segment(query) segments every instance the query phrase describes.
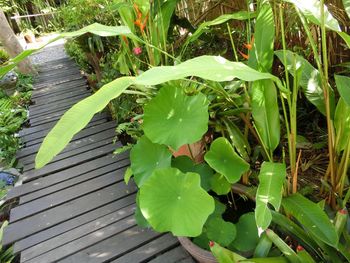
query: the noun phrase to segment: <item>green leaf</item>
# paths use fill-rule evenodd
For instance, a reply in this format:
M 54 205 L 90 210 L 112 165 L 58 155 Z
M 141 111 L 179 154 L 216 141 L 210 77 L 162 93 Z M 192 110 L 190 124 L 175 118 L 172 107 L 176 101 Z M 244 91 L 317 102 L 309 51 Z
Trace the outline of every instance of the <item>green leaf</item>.
M 94 114 L 103 110 L 111 100 L 117 97 L 133 83 L 134 79 L 133 77 L 122 77 L 107 84 L 102 87 L 94 94 L 76 104 L 65 113 L 54 127 L 45 138 L 40 148 L 35 160 L 35 168 L 37 169 L 43 167 L 67 145 L 74 135 L 86 126 L 92 118 Z
M 136 209 L 134 215 L 134 217 L 138 226 L 140 226 L 142 228 L 150 228 L 150 225 L 143 215 L 140 208 L 139 203 L 139 198 L 140 192 L 137 192 L 136 201 Z
M 334 121 L 334 125 L 336 132 L 336 136 L 335 147 L 338 154 L 346 148 L 350 137 L 350 108 L 347 104 L 343 98 L 340 98 L 336 109 Z
M 344 7 L 345 10 L 349 18 L 350 18 L 350 0 L 342 0 Z
M 211 251 L 216 259 L 217 259 L 218 263 L 236 263 L 241 261 L 245 259 L 245 258 L 227 249 L 222 247 L 218 244 L 214 242 L 212 242 L 211 241 L 210 246 Z
M 249 164 L 241 158 L 236 153 L 229 142 L 224 137 L 220 137 L 214 141 L 211 145 L 210 150 L 206 153 L 204 158 L 209 165 L 215 170 L 219 173 L 225 176 L 230 183 L 234 183 L 240 180 L 242 174 L 249 170 Z
M 129 181 L 133 174 L 131 167 L 128 167 L 125 172 L 124 176 L 124 180 L 127 185 Z
M 256 126 L 260 137 L 266 148 L 271 152 L 275 150 L 279 144 L 280 138 L 280 127 L 279 110 L 277 100 L 277 92 L 273 82 L 269 80 L 261 80 L 253 83 L 251 90 L 252 102 L 252 113 L 254 120 Z
M 268 207 L 268 204 L 272 204 L 275 210 L 279 210 L 281 202 L 282 196 L 282 190 L 283 184 L 286 178 L 286 168 L 285 164 L 280 163 L 264 162 L 261 167 L 259 178 L 259 183 L 257 192 L 256 197 L 256 204 L 255 217 L 257 226 L 263 230 L 266 230 L 270 224 L 272 219 L 271 213 Z
M 257 226 L 256 228 L 256 223 L 253 212 L 251 212 L 242 215 L 236 225 L 237 231 L 237 237 L 230 246 L 232 246 L 238 250 L 244 252 L 252 251 L 257 245 L 259 240 L 258 231 Z
M 208 165 L 204 163 L 198 164 L 194 163 L 188 156 L 180 156 L 172 160 L 172 167 L 179 169 L 180 171 L 184 173 L 191 172 L 199 174 L 201 178 L 201 186 L 204 190 L 209 191 L 211 187 L 211 179 L 214 174 L 214 172 Z
M 226 177 L 220 174 L 216 173 L 216 174 L 212 176 L 211 181 L 211 188 L 216 194 L 221 195 L 225 195 L 229 193 L 231 189 L 231 184 L 227 181 Z
M 338 32 L 338 35 L 342 37 L 345 43 L 347 44 L 348 48 L 350 48 L 350 35 L 346 34 L 348 33 L 342 32 Z
M 138 141 L 131 151 L 130 155 L 131 163 L 131 169 L 134 175 L 134 179 L 136 183 L 140 188 L 144 182 L 145 182 L 154 171 L 155 169 L 164 168 L 170 167 L 171 163 L 171 158 L 172 154 L 166 146 L 153 143 L 145 136 L 142 136 Z
M 212 26 L 219 25 L 226 22 L 230 20 L 245 20 L 256 17 L 255 13 L 251 12 L 244 11 L 240 11 L 232 14 L 225 14 L 218 17 L 213 20 L 204 22 L 200 24 L 196 31 L 189 37 L 188 37 L 184 46 L 186 46 L 190 43 L 193 42 L 199 38 L 205 31 L 207 29 Z
M 322 24 L 321 23 L 321 4 L 319 0 L 306 0 L 308 1 L 300 0 L 285 0 L 283 1 L 291 3 L 293 4 L 302 12 L 305 17 L 314 23 L 318 25 Z M 328 10 L 327 6 L 325 5 L 324 4 L 325 26 L 329 29 L 330 29 L 334 31 L 341 31 L 338 21 L 336 20 Z
M 253 49 L 249 53 L 248 65 L 262 72 L 271 72 L 273 62 L 274 50 L 274 44 L 275 30 L 274 17 L 272 9 L 270 4 L 268 1 L 264 1 L 260 8 L 256 22 L 254 33 L 254 38 Z
M 166 66 L 154 67 L 143 73 L 136 78 L 136 84 L 145 85 L 157 85 L 168 81 L 182 79 L 190 76 L 194 76 L 209 80 L 222 82 L 225 81 L 230 81 L 236 78 L 247 81 L 252 81 L 264 79 L 271 79 L 277 83 L 280 84 L 280 80 L 271 74 L 259 72 L 240 62 L 231 62 L 220 56 L 201 56 L 186 61 L 175 66 Z M 283 90 L 283 88 L 279 84 L 279 88 Z
M 321 80 L 319 71 L 312 66 L 310 62 L 309 62 L 301 56 L 288 50 L 279 50 L 274 52 L 275 54 L 288 70 L 294 78 L 297 70 L 301 69 L 301 77 L 299 83 L 305 96 L 308 100 L 311 103 L 324 115 L 326 115 L 326 110 Z M 333 113 L 335 104 L 334 99 L 334 93 L 332 89 L 330 101 Z M 284 52 L 286 52 L 286 57 L 287 65 L 285 65 L 284 56 Z M 293 68 L 295 64 L 296 68 Z
M 302 224 L 304 228 L 316 238 L 322 241 L 331 246 L 336 247 L 338 242 L 338 237 L 334 227 L 331 223 L 326 213 L 321 210 L 319 206 L 301 195 L 297 193 L 288 197 L 282 199 L 282 205 L 285 210 L 296 219 Z
M 336 83 L 336 85 L 341 97 L 346 103 L 349 107 L 350 105 L 350 77 L 338 75 L 334 75 Z
M 217 217 L 212 219 L 206 224 L 206 230 L 207 236 L 209 240 L 214 241 L 218 243 L 223 246 L 228 246 L 236 237 L 236 226 L 233 224 L 229 222 L 224 221 L 221 217 Z
M 204 94 L 200 93 L 193 96 L 187 96 L 182 88 L 177 88 L 170 86 L 165 86 L 158 93 L 144 108 L 144 121 L 143 126 L 146 136 L 153 142 L 167 145 L 176 150 L 183 145 L 193 143 L 200 140 L 207 131 L 209 118 L 208 107 L 209 102 Z
M 225 81 L 230 80 L 236 77 L 246 81 L 253 81 L 261 79 L 270 79 L 274 80 L 281 90 L 288 92 L 283 88 L 279 79 L 271 74 L 258 72 L 242 63 L 234 62 L 230 62 L 221 57 L 209 56 L 202 56 L 187 61 L 176 66 L 167 66 L 155 67 L 147 71 L 135 78 L 129 77 L 124 77 L 113 81 L 102 87 L 98 92 L 76 104 L 68 111 L 64 115 L 45 139 L 36 158 L 36 168 L 40 168 L 46 164 L 66 146 L 71 138 L 87 124 L 95 113 L 103 109 L 111 99 L 116 98 L 132 84 L 145 85 L 156 85 L 167 81 L 179 79 L 189 76 L 196 76 L 215 81 Z M 188 133 L 186 137 L 190 136 Z
M 249 144 L 247 140 L 238 127 L 228 118 L 224 118 L 223 121 L 226 127 L 229 139 L 231 140 L 232 144 L 240 155 L 246 160 L 249 160 L 249 156 L 251 152 L 251 149 Z
M 209 216 L 214 210 L 214 199 L 204 190 L 200 186 L 200 175 L 193 173 L 183 173 L 177 169 L 173 168 L 157 169 L 153 173 L 140 189 L 140 196 L 139 198 L 141 211 L 145 218 L 156 231 L 161 232 L 171 231 L 175 236 L 185 236 L 192 237 L 200 235 L 204 224 Z

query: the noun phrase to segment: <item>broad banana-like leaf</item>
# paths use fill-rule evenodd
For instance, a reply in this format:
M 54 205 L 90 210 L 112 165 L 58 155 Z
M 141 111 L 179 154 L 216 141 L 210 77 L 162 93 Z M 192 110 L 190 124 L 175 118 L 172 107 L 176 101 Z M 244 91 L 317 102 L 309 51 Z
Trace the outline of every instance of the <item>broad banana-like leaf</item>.
M 340 95 L 345 102 L 350 108 L 350 77 L 338 75 L 335 75 L 335 79 L 337 88 L 340 94 Z
M 275 30 L 274 17 L 273 12 L 271 6 L 268 1 L 264 1 L 261 6 L 257 17 L 255 26 L 254 35 L 253 49 L 249 53 L 248 65 L 262 72 L 271 72 L 273 61 L 274 53 L 274 44 Z
M 340 98 L 338 102 L 335 114 L 334 123 L 335 128 L 336 132 L 336 136 L 335 147 L 338 154 L 346 148 L 350 137 L 350 106 L 346 104 L 344 98 Z
M 277 99 L 277 92 L 275 86 L 273 82 L 269 80 L 263 80 L 254 82 L 251 88 L 251 97 L 252 113 L 254 120 L 256 126 L 261 139 L 268 151 L 272 152 L 276 149 L 279 144 L 280 138 L 280 128 L 279 111 Z
M 67 145 L 74 135 L 86 126 L 92 118 L 94 114 L 103 110 L 111 100 L 117 97 L 121 94 L 133 83 L 134 79 L 133 77 L 122 77 L 111 82 L 105 85 L 93 95 L 81 101 L 76 104 L 64 114 L 58 122 L 45 138 L 40 148 L 35 160 L 35 166 L 37 169 L 42 167 L 46 164 L 63 149 Z
M 210 80 L 219 81 L 227 81 L 235 78 L 239 78 L 246 81 L 253 81 L 263 79 L 271 79 L 281 86 L 278 78 L 268 73 L 262 73 L 255 70 L 242 63 L 235 62 L 231 62 L 221 57 L 213 56 L 202 56 L 187 61 L 175 66 L 165 66 L 155 67 L 147 71 L 135 78 L 126 78 L 117 79 L 105 85 L 96 93 L 75 105 L 63 115 L 61 119 L 47 136 L 42 145 L 36 158 L 36 167 L 40 168 L 46 164 L 66 146 L 71 138 L 89 122 L 95 113 L 102 110 L 106 106 L 110 100 L 117 97 L 128 88 L 131 84 L 143 85 L 143 86 L 160 84 L 168 81 L 186 78 L 189 76 L 195 76 Z
M 259 81 L 255 81 L 250 90 L 252 101 L 252 115 L 258 132 L 263 143 L 269 152 L 273 152 L 278 145 L 280 140 L 280 129 L 279 110 L 277 100 L 277 94 L 275 86 L 273 82 L 269 80 L 263 80 Z M 271 72 L 274 53 L 274 42 L 275 28 L 273 12 L 269 2 L 265 0 L 260 7 L 255 27 L 253 50 L 249 54 L 248 65 L 262 72 Z
M 209 80 L 222 82 L 225 81 L 230 81 L 236 78 L 246 81 L 253 81 L 265 79 L 273 79 L 282 91 L 289 92 L 280 85 L 281 83 L 279 79 L 272 74 L 260 72 L 240 62 L 232 62 L 220 56 L 209 56 L 206 55 L 198 57 L 186 61 L 180 64 L 173 66 L 163 66 L 151 68 L 136 78 L 135 84 L 144 85 L 157 85 L 168 81 L 186 78 L 190 76 L 194 76 Z
M 282 197 L 282 193 L 283 183 L 286 177 L 286 168 L 285 164 L 280 163 L 264 162 L 261 167 L 259 178 L 259 183 L 257 192 L 256 197 L 256 202 L 255 217 L 258 228 L 262 230 L 266 230 L 271 223 L 272 217 L 268 204 L 271 204 L 277 211 L 279 208 L 281 203 Z
M 315 24 L 320 25 L 321 23 L 321 6 L 319 0 L 306 0 L 308 1 L 300 0 L 285 0 L 283 1 L 295 4 L 298 9 L 305 15 L 305 17 Z M 346 43 L 350 49 L 350 37 L 346 32 L 342 32 L 338 22 L 332 15 L 328 10 L 327 6 L 325 4 L 324 8 L 325 20 L 325 27 L 336 32 L 341 36 Z M 344 6 L 348 14 L 350 10 L 349 5 L 350 0 L 343 0 Z
M 342 0 L 343 2 L 344 7 L 347 14 L 350 19 L 350 0 Z
M 338 241 L 338 237 L 334 225 L 330 221 L 326 213 L 315 203 L 304 197 L 298 193 L 282 199 L 282 205 L 286 212 L 295 218 L 304 228 L 308 232 L 314 237 L 333 247 L 337 247 Z
M 288 70 L 294 78 L 297 70 L 301 68 L 301 77 L 299 83 L 305 96 L 309 102 L 316 106 L 319 111 L 324 115 L 326 115 L 326 108 L 324 99 L 324 95 L 319 71 L 312 66 L 310 62 L 309 62 L 301 56 L 291 51 L 287 50 L 279 50 L 274 52 L 275 54 Z M 330 101 L 332 116 L 334 111 L 335 105 L 334 91 L 331 88 L 330 93 Z M 287 64 L 285 64 L 284 57 L 284 51 L 286 55 L 286 60 Z
M 291 3 L 293 4 L 302 12 L 305 17 L 314 23 L 318 25 L 322 24 L 321 23 L 321 4 L 319 0 L 285 0 L 283 1 Z M 327 6 L 325 5 L 324 4 L 325 25 L 327 28 L 336 31 L 341 31 L 338 21 L 336 20 L 328 10 Z

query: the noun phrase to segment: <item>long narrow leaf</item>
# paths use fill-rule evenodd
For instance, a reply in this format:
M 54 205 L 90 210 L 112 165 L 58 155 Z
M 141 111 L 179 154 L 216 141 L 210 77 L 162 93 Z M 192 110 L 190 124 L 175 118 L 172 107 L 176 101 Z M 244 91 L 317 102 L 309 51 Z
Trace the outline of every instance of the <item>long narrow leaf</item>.
M 338 243 L 338 237 L 334 227 L 331 223 L 327 215 L 319 206 L 308 199 L 297 193 L 288 197 L 287 197 L 282 200 L 282 205 L 286 211 L 288 213 L 298 220 L 300 224 L 302 224 L 304 228 L 316 238 L 331 246 L 336 247 Z
M 266 230 L 270 224 L 272 219 L 273 218 L 267 204 L 271 204 L 277 211 L 279 208 L 281 203 L 282 195 L 282 188 L 286 175 L 286 168 L 285 164 L 279 163 L 263 162 L 259 176 L 259 184 L 256 196 L 256 206 L 255 213 L 256 223 L 258 227 L 263 230 Z
M 111 82 L 105 85 L 93 95 L 79 102 L 66 112 L 46 137 L 43 142 L 36 157 L 36 161 L 35 166 L 37 169 L 42 167 L 46 164 L 66 146 L 75 134 L 86 126 L 92 118 L 95 113 L 99 112 L 105 108 L 109 102 L 111 100 L 117 97 L 134 82 L 134 77 L 122 77 Z

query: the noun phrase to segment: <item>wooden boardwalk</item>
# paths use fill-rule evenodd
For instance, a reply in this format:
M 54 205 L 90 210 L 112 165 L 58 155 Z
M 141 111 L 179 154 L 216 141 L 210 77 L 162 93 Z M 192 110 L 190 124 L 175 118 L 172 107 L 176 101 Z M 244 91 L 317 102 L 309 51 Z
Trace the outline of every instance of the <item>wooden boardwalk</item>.
M 168 263 L 175 262 L 190 263 L 194 262 L 178 243 L 177 239 L 170 235 L 157 233 L 137 227 L 133 215 L 135 207 L 136 186 L 132 183 L 126 186 L 123 180 L 124 171 L 129 165 L 128 152 L 116 156 L 111 153 L 117 148 L 121 146 L 120 142 L 112 143 L 115 136 L 115 122 L 108 119 L 107 113 L 100 113 L 93 118 L 86 128 L 76 135 L 68 146 L 50 163 L 40 170 L 33 169 L 35 156 L 44 137 L 67 109 L 80 100 L 90 95 L 89 88 L 74 62 L 67 58 L 44 63 L 35 84 L 32 98 L 35 104 L 30 107 L 30 128 L 23 129 L 20 134 L 25 146 L 17 155 L 24 167 L 23 184 L 12 189 L 8 195 L 8 199 L 18 198 L 19 205 L 11 210 L 10 223 L 4 234 L 4 245 L 14 244 L 14 252 L 20 255 L 20 262 L 33 263 L 66 262 L 84 263 L 89 262 L 111 262 L 118 263 L 149 262 Z

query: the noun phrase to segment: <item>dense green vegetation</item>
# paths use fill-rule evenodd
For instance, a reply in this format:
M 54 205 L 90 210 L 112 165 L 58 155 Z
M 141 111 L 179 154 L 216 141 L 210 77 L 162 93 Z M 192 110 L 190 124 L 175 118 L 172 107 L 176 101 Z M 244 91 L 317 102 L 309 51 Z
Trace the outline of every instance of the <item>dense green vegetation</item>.
M 83 68 L 96 92 L 68 110 L 45 139 L 36 158 L 36 168 L 43 167 L 68 144 L 71 138 L 87 124 L 95 114 L 108 106 L 119 125 L 117 129 L 120 138 L 126 139 L 124 150 L 130 149 L 131 165 L 124 176 L 127 184 L 132 177 L 138 187 L 136 219 L 141 226 L 150 227 L 159 232 L 170 232 L 176 236 L 190 237 L 194 243 L 212 252 L 220 263 L 237 262 L 350 262 L 349 206 L 350 192 L 348 175 L 350 155 L 350 80 L 349 61 L 350 37 L 349 32 L 350 4 L 348 0 L 328 2 L 315 0 L 303 1 L 292 0 L 276 1 L 243 1 L 234 11 L 195 23 L 180 7 L 183 1 L 85 1 L 83 12 L 77 11 L 82 1 L 72 0 L 61 11 L 64 29 L 71 32 L 60 35 L 71 39 L 66 44 L 67 50 Z M 246 209 L 249 204 L 242 195 L 251 199 L 253 209 Z M 31 51 L 19 55 L 18 59 L 29 55 Z M 7 65 L 14 66 L 17 62 L 16 58 Z M 8 69 L 1 67 L 0 74 Z

